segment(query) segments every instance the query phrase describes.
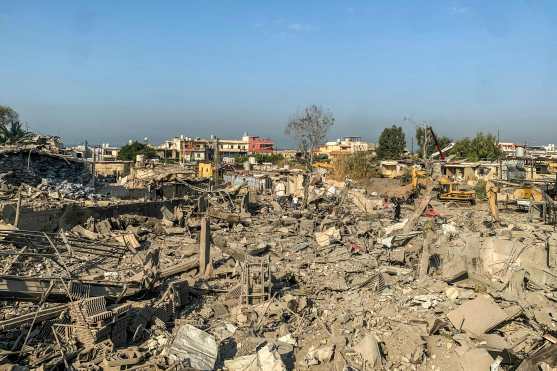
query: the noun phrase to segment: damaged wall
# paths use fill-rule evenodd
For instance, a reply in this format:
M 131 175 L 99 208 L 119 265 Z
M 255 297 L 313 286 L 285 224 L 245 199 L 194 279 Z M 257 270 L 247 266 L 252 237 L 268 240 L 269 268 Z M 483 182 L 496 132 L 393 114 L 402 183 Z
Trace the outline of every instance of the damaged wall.
M 54 232 L 61 228 L 68 230 L 76 225 L 85 223 L 88 218 L 92 217 L 96 219 L 104 219 L 124 214 L 134 214 L 158 218 L 162 218 L 161 207 L 166 206 L 170 210 L 186 201 L 180 198 L 175 200 L 145 202 L 137 202 L 125 204 L 117 204 L 109 206 L 82 207 L 75 204 L 68 204 L 61 208 L 55 208 L 43 210 L 34 210 L 30 208 L 22 207 L 20 216 L 19 229 L 48 232 Z M 15 205 L 5 205 L 2 211 L 2 217 L 4 221 L 13 224 L 15 219 Z
M 60 156 L 44 152 L 15 150 L 8 150 L 0 151 L 0 172 L 9 174 L 4 178 L 7 183 L 14 185 L 18 185 L 24 183 L 34 186 L 38 185 L 41 181 L 41 179 L 46 178 L 61 181 L 65 180 L 71 183 L 87 183 L 90 179 L 91 175 L 87 164 L 83 161 L 71 158 L 64 158 Z

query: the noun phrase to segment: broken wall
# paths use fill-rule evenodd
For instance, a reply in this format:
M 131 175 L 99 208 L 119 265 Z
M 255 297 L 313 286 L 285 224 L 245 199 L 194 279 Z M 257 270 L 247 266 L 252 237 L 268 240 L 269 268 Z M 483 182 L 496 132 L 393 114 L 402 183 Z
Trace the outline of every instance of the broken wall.
M 61 208 L 55 208 L 43 210 L 34 210 L 30 208 L 22 207 L 20 216 L 19 229 L 48 232 L 54 232 L 61 228 L 68 230 L 76 225 L 85 223 L 88 218 L 92 217 L 96 219 L 105 219 L 123 214 L 134 214 L 157 218 L 162 218 L 161 207 L 164 206 L 171 210 L 176 206 L 178 206 L 187 201 L 183 199 L 147 202 L 138 202 L 123 204 L 118 204 L 107 206 L 84 207 L 74 204 L 68 204 Z M 2 211 L 2 219 L 8 223 L 13 224 L 15 219 L 15 205 L 5 205 Z
M 86 184 L 91 178 L 90 170 L 85 161 L 69 158 L 64 158 L 60 156 L 43 152 L 13 150 L 9 151 L 0 151 L 0 173 L 10 173 L 5 178 L 6 182 L 13 185 L 17 185 L 24 183 L 35 186 L 39 184 L 43 178 L 52 179 L 58 181 L 67 181 L 71 183 L 75 183 Z

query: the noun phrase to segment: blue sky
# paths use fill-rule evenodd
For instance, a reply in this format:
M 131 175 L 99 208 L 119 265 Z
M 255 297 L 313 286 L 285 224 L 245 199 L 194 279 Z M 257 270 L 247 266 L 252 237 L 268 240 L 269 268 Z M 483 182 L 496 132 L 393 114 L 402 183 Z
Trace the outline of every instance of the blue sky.
M 14 1 L 0 0 L 0 104 L 13 106 L 34 130 L 63 136 L 66 143 L 93 142 L 125 143 L 129 139 L 149 138 L 155 143 L 174 135 L 238 137 L 244 132 L 271 137 L 284 146 L 289 143 L 283 132 L 289 117 L 309 104 L 319 104 L 331 110 L 337 119 L 330 136 L 359 135 L 374 141 L 385 126 L 404 124 L 408 144 L 414 132 L 413 124 L 401 121 L 406 115 L 416 121 L 429 120 L 437 132 L 454 137 L 474 135 L 477 130 L 501 132 L 501 139 L 540 144 L 557 141 L 557 2 L 549 0 L 491 1 L 209 1 Z

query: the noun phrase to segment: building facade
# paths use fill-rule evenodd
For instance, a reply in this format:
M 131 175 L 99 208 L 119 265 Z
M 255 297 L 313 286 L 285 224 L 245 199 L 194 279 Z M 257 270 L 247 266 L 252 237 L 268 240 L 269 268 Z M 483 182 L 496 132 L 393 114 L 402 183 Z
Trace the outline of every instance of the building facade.
M 344 137 L 344 138 L 329 142 L 326 143 L 317 150 L 318 154 L 325 155 L 330 158 L 342 155 L 352 154 L 358 152 L 375 151 L 375 144 L 363 141 L 361 137 Z
M 270 154 L 274 152 L 274 142 L 270 139 L 257 136 L 250 136 L 245 134 L 241 140 L 248 144 L 248 154 Z
M 173 159 L 185 162 L 212 161 L 215 147 L 216 139 L 206 139 L 181 136 L 177 137 L 168 140 L 158 147 L 158 153 L 164 153 L 165 159 Z M 240 139 L 219 139 L 219 156 L 224 159 L 229 159 L 246 156 L 259 153 L 273 153 L 274 149 L 274 144 L 272 140 L 255 136 L 249 136 L 246 134 Z

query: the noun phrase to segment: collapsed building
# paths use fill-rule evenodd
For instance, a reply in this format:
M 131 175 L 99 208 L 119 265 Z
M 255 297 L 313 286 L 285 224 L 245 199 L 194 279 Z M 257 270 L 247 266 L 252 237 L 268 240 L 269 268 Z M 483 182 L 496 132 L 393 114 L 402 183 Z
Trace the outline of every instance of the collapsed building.
M 42 180 L 23 191 L 29 178 L 19 178 L 20 211 L 17 223 L 16 193 L 7 196 L 0 228 L 0 369 L 150 370 L 370 370 L 551 370 L 557 366 L 557 235 L 546 217 L 501 206 L 496 219 L 486 203 L 452 205 L 435 199 L 431 181 L 414 190 L 387 179 L 362 186 L 354 182 L 335 182 L 322 171 L 311 175 L 291 169 L 230 170 L 216 183 L 197 178 L 192 169 L 163 166 L 137 169 L 119 184 L 82 190 L 83 198 L 45 188 L 37 197 Z M 63 158 L 66 168 L 57 174 L 71 183 L 79 177 Z M 161 197 L 149 193 L 152 184 L 160 185 Z M 39 171 L 41 160 L 36 158 L 35 175 L 49 178 Z M 392 217 L 398 203 L 399 215 Z
M 45 151 L 32 148 L 7 148 L 5 149 L 0 149 L 0 176 L 3 182 L 13 185 L 18 185 L 22 183 L 28 184 L 34 186 L 40 184 L 42 179 L 49 179 L 83 184 L 89 182 L 91 175 L 86 163 L 81 160 L 65 157 L 61 155 Z

